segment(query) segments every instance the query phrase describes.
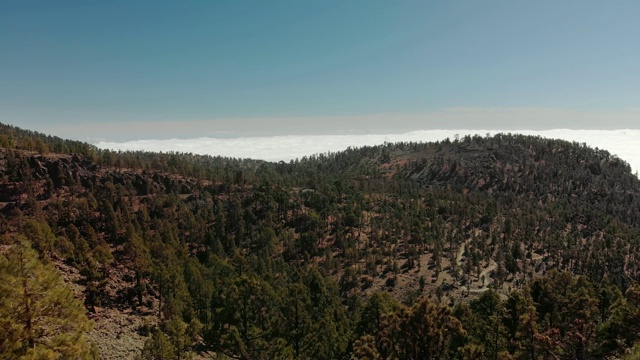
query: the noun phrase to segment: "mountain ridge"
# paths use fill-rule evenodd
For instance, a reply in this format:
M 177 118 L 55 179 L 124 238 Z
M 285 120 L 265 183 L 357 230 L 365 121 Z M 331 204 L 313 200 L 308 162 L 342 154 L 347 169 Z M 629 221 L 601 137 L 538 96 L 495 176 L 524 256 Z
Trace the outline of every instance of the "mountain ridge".
M 111 317 L 96 318 L 98 330 L 105 323 L 125 321 L 136 325 L 100 348 L 116 358 L 159 344 L 164 334 L 170 339 L 175 353 L 188 350 L 232 354 L 250 359 L 265 346 L 274 354 L 289 351 L 277 345 L 286 340 L 299 355 L 341 358 L 353 350 L 361 333 L 352 334 L 367 302 L 383 291 L 410 307 L 425 297 L 439 304 L 474 303 L 494 293 L 505 299 L 559 270 L 626 291 L 634 288 L 640 274 L 637 264 L 640 234 L 640 182 L 625 162 L 603 150 L 591 149 L 582 144 L 515 135 L 470 136 L 451 142 L 386 144 L 306 157 L 298 161 L 275 163 L 173 153 L 113 152 L 3 125 L 0 129 L 0 181 L 3 243 L 11 244 L 14 234 L 25 234 L 42 255 L 64 268 L 75 268 L 76 294 L 91 311 L 113 312 Z M 308 294 L 310 323 L 287 335 L 275 308 L 289 308 L 280 292 L 299 287 Z M 334 345 L 295 350 L 297 332 L 304 330 L 309 337 L 320 324 L 331 324 L 324 334 Z M 263 311 L 273 315 L 267 322 L 248 303 L 245 315 L 254 313 L 253 326 L 242 324 L 229 301 L 239 301 L 250 294 Z M 126 340 L 136 338 L 138 343 L 125 345 Z M 92 339 L 107 340 L 105 333 Z

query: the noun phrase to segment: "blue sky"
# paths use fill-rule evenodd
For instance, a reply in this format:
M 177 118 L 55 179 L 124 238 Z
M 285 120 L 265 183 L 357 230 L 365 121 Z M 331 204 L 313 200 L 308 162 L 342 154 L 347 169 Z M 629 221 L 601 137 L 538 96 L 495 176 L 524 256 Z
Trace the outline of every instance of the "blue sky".
M 522 128 L 535 127 L 530 117 L 521 114 L 554 113 L 539 121 L 546 127 L 638 127 L 640 120 L 640 45 L 639 1 L 378 1 L 324 1 L 20 1 L 4 3 L 0 12 L 0 122 L 75 138 L 168 137 L 183 129 L 179 136 L 222 133 L 241 134 L 249 127 L 255 132 L 285 132 L 294 124 L 325 122 L 339 128 L 393 128 L 399 121 L 408 127 L 487 127 L 488 117 L 498 110 L 512 115 L 512 126 Z M 317 132 L 318 127 L 300 125 L 298 131 Z M 452 109 L 466 115 L 449 118 Z

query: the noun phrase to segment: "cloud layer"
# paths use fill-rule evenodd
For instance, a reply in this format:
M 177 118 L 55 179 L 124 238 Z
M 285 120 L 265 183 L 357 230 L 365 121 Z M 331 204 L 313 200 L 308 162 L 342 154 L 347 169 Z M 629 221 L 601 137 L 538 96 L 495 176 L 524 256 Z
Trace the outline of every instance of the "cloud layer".
M 633 129 L 621 130 L 574 130 L 566 129 L 544 130 L 461 130 L 423 130 L 397 134 L 329 135 L 297 135 L 262 137 L 218 138 L 207 137 L 188 139 L 142 140 L 122 142 L 98 142 L 97 147 L 118 150 L 137 150 L 163 152 L 172 151 L 225 156 L 239 158 L 251 158 L 272 161 L 287 161 L 312 154 L 339 151 L 347 148 L 381 144 L 385 142 L 414 141 L 428 142 L 442 140 L 448 137 L 452 139 L 457 135 L 481 135 L 503 133 L 517 133 L 586 143 L 590 146 L 605 149 L 628 162 L 634 171 L 640 170 L 640 130 Z
M 540 107 L 484 108 L 457 107 L 437 110 L 416 114 L 379 114 L 340 116 L 315 116 L 212 119 L 192 120 L 152 120 L 136 119 L 95 121 L 84 123 L 70 123 L 50 122 L 41 126 L 28 126 L 32 129 L 66 138 L 92 142 L 103 141 L 131 141 L 141 139 L 158 139 L 208 137 L 218 138 L 261 137 L 289 135 L 332 135 L 399 134 L 422 130 L 453 129 L 470 129 L 478 131 L 489 128 L 519 131 L 524 129 L 541 130 L 558 128 L 577 129 L 599 129 L 608 130 L 632 128 L 639 128 L 640 109 L 629 109 L 612 111 L 578 110 Z

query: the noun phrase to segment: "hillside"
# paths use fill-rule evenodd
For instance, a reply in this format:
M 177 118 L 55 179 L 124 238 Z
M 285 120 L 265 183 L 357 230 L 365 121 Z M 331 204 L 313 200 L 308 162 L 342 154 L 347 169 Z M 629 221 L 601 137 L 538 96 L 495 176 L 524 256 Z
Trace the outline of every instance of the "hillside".
M 54 264 L 96 325 L 86 338 L 99 349 L 101 358 L 182 358 L 188 354 L 236 358 L 503 358 L 599 358 L 620 356 L 638 341 L 640 318 L 640 267 L 640 182 L 624 161 L 606 152 L 576 143 L 506 134 L 431 143 L 397 143 L 311 156 L 288 164 L 172 153 L 113 152 L 8 126 L 0 125 L 0 229 L 5 253 L 26 238 L 39 253 L 42 261 Z

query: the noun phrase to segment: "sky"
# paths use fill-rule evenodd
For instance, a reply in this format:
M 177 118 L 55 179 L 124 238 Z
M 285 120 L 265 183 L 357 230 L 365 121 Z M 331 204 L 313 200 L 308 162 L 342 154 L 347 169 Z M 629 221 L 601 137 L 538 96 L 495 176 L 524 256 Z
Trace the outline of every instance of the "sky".
M 0 12 L 0 122 L 89 142 L 201 137 L 235 138 L 249 136 L 393 133 L 429 129 L 615 129 L 640 128 L 640 26 L 638 1 L 571 0 L 501 1 L 390 1 L 386 0 L 320 1 L 48 1 L 5 1 Z

